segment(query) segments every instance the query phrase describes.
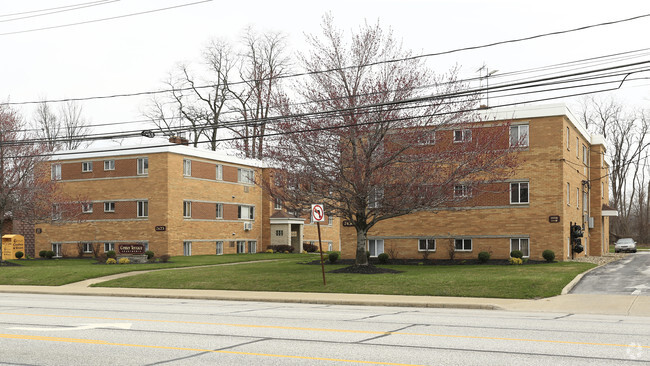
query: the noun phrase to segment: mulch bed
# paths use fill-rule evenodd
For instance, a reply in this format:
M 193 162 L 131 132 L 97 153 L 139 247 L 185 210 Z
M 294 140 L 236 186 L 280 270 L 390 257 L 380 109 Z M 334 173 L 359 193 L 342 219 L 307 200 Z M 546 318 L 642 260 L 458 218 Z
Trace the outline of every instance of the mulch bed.
M 482 263 L 477 259 L 458 260 L 440 259 L 430 259 L 426 260 L 418 259 L 391 259 L 385 265 L 464 265 L 478 265 L 482 264 L 491 265 L 511 265 L 507 259 L 491 259 L 486 263 Z M 354 266 L 356 260 L 352 259 L 338 259 L 335 264 L 338 265 L 343 265 Z M 542 264 L 547 263 L 546 261 L 532 260 L 528 260 L 521 264 L 523 265 Z M 320 260 L 314 260 L 303 264 L 320 265 Z M 379 265 L 378 261 L 374 259 L 369 259 L 369 265 Z M 323 262 L 327 265 L 332 265 L 327 259 Z M 355 272 L 347 272 L 350 273 L 357 273 Z
M 353 266 L 344 267 L 339 269 L 328 271 L 328 273 L 345 273 L 366 274 L 371 274 L 394 273 L 399 273 L 404 272 L 387 268 L 377 267 L 370 264 L 366 266 L 351 265 Z

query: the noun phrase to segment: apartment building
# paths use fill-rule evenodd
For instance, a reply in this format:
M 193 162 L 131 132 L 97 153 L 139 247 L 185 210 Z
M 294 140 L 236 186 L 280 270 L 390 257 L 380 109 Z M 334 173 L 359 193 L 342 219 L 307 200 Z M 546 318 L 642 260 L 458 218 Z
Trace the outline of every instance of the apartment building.
M 145 146 L 123 147 L 115 150 L 74 152 L 58 156 L 50 162 L 53 177 L 62 191 L 80 198 L 79 212 L 71 217 L 61 217 L 54 207 L 52 223 L 37 225 L 35 250 L 53 250 L 56 256 L 63 257 L 89 256 L 96 252 L 115 250 L 122 244 L 140 244 L 157 255 L 215 255 L 237 253 L 253 253 L 265 250 L 270 244 L 279 242 L 278 237 L 288 237 L 287 243 L 294 246 L 294 251 L 301 252 L 303 240 L 314 240 L 314 226 L 302 219 L 288 216 L 280 220 L 271 217 L 284 211 L 268 197 L 260 185 L 260 180 L 268 169 L 259 161 L 234 157 L 226 154 L 175 144 L 161 146 Z M 327 226 L 324 239 L 336 247 L 340 246 L 338 221 Z
M 547 249 L 554 250 L 557 261 L 587 255 L 601 255 L 609 250 L 609 218 L 617 213 L 608 207 L 609 166 L 605 158 L 605 140 L 600 136 L 589 134 L 564 104 L 486 110 L 470 130 L 469 136 L 479 136 L 483 127 L 495 122 L 508 122 L 510 126 L 510 144 L 518 144 L 518 163 L 515 175 L 494 184 L 488 189 L 474 189 L 459 182 L 450 194 L 467 199 L 462 203 L 441 208 L 435 212 L 420 212 L 383 221 L 374 226 L 368 233 L 367 247 L 372 258 L 384 252 L 399 258 L 449 259 L 452 255 L 456 259 L 476 259 L 480 251 L 491 252 L 493 258 L 507 258 L 512 250 L 522 250 L 526 259 L 543 260 L 542 252 Z M 356 251 L 356 231 L 343 223 L 341 230 L 343 258 L 354 258 Z M 570 242 L 570 223 L 576 223 L 584 228 L 582 243 L 585 249 L 582 253 L 575 253 Z M 436 131 L 436 139 L 431 139 L 429 143 L 434 144 L 442 139 L 450 139 L 463 144 L 463 131 Z

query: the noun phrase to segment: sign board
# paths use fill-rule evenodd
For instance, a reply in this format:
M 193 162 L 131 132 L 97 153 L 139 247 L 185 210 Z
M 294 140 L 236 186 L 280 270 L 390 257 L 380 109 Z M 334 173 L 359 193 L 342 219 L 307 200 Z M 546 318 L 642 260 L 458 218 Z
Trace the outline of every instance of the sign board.
M 23 252 L 25 255 L 25 243 L 23 235 L 3 235 L 2 238 L 2 259 L 5 260 L 17 259 L 15 253 L 19 251 Z
M 559 223 L 560 221 L 560 217 L 559 215 L 555 215 L 553 216 L 549 216 L 549 222 L 552 223 Z
M 348 220 L 344 220 L 342 223 L 343 226 L 346 227 L 353 227 L 354 225 L 352 221 Z
M 120 254 L 144 254 L 145 250 L 145 245 L 143 244 L 119 244 L 118 246 L 118 250 Z
M 325 221 L 325 217 L 323 204 L 312 204 L 311 212 L 312 218 L 312 222 L 323 222 Z
M 155 231 L 166 231 L 166 226 L 155 226 Z

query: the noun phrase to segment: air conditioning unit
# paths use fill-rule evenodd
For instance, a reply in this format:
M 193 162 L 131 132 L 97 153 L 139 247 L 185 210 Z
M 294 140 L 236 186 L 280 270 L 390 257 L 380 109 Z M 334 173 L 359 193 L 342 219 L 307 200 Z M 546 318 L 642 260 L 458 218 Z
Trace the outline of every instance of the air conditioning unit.
M 253 223 L 251 222 L 245 222 L 244 225 L 244 229 L 245 231 L 249 231 L 252 230 Z
M 588 227 L 589 229 L 593 229 L 594 227 L 594 219 L 593 217 L 589 217 L 588 220 Z

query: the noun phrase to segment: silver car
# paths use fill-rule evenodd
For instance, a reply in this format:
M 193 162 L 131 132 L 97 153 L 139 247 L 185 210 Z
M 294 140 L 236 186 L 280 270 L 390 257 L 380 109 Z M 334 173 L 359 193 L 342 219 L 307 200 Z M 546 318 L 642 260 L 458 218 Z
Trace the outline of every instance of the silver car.
M 615 244 L 615 251 L 616 253 L 623 252 L 629 252 L 636 253 L 637 249 L 636 246 L 636 242 L 631 238 L 622 238 L 618 240 L 617 240 Z

